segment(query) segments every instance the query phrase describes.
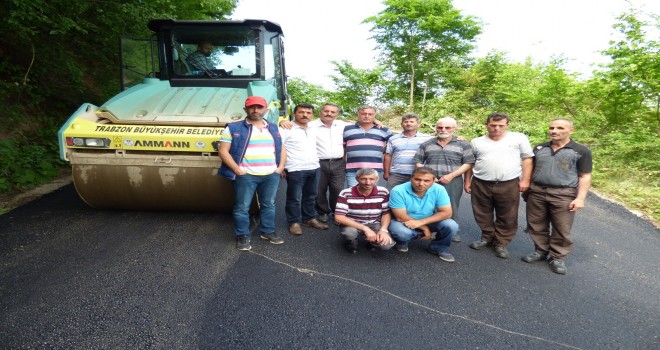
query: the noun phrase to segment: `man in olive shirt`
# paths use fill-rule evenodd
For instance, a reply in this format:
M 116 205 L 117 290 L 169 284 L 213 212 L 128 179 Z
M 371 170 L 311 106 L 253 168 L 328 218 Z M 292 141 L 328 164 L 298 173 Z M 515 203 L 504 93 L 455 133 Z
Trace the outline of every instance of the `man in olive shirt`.
M 526 192 L 527 202 L 527 219 L 529 231 L 535 246 L 535 251 L 521 259 L 526 262 L 545 261 L 549 258 L 552 271 L 559 274 L 566 274 L 564 259 L 571 250 L 573 242 L 571 236 L 571 230 L 576 211 L 584 207 L 584 203 L 591 184 L 592 158 L 590 150 L 586 147 L 573 141 L 570 137 L 574 130 L 572 121 L 564 118 L 557 118 L 550 123 L 549 130 L 550 141 L 539 145 L 534 148 L 534 167 L 530 189 Z M 552 232 L 549 231 L 552 223 Z

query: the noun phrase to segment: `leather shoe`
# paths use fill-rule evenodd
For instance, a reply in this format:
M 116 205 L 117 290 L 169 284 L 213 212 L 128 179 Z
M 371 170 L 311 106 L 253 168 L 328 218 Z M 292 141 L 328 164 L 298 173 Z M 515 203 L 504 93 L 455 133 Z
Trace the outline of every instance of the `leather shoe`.
M 554 273 L 561 274 L 565 274 L 567 273 L 567 269 L 563 260 L 556 259 L 552 259 L 549 264 L 550 264 L 551 269 Z
M 310 227 L 316 228 L 317 229 L 324 230 L 328 229 L 328 225 L 320 222 L 315 218 L 307 221 L 303 222 L 303 225 Z
M 320 214 L 318 217 L 318 219 L 320 222 L 327 223 L 329 218 L 328 214 Z
M 547 260 L 547 253 L 542 253 L 535 251 L 521 258 L 524 262 L 530 263 L 538 261 L 543 261 Z
M 508 259 L 509 255 L 509 253 L 506 247 L 501 245 L 497 245 L 494 249 L 496 256 L 503 259 Z
M 294 223 L 290 225 L 289 226 L 289 232 L 292 234 L 297 235 L 301 235 L 302 233 L 302 229 L 299 223 Z
M 483 240 L 477 240 L 479 241 L 475 241 L 470 244 L 469 247 L 473 249 L 478 250 L 489 245 L 490 243 Z

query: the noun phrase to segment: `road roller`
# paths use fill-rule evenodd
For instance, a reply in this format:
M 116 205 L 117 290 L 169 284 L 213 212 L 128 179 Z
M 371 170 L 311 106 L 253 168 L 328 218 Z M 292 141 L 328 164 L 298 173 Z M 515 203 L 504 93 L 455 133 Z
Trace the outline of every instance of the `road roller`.
M 234 192 L 231 181 L 216 174 L 221 163 L 217 152 L 220 135 L 227 124 L 244 118 L 244 101 L 249 96 L 262 96 L 269 104 L 269 111 L 264 118 L 273 124 L 290 117 L 293 103 L 287 91 L 282 28 L 278 24 L 265 20 L 196 21 L 188 20 L 156 19 L 149 22 L 148 27 L 154 34 L 148 38 L 120 37 L 120 92 L 101 106 L 85 103 L 76 110 L 58 132 L 60 158 L 71 164 L 75 188 L 82 200 L 92 207 L 103 209 L 201 211 L 232 212 Z

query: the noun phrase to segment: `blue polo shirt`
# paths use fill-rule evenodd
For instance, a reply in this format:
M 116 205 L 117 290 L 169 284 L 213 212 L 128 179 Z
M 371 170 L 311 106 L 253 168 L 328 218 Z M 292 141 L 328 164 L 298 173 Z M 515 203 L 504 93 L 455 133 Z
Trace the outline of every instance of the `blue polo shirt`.
M 406 209 L 408 215 L 415 219 L 421 219 L 426 218 L 432 215 L 437 211 L 436 208 L 450 205 L 450 199 L 444 187 L 436 183 L 433 184 L 421 198 L 416 195 L 413 190 L 410 181 L 396 186 L 391 191 L 389 205 L 391 209 Z

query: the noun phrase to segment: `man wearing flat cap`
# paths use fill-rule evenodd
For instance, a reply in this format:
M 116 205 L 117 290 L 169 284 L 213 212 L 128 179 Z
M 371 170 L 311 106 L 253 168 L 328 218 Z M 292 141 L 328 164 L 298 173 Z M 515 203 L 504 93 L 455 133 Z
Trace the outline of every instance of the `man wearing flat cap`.
M 238 249 L 246 251 L 251 249 L 251 240 L 249 228 L 249 211 L 252 199 L 256 191 L 259 199 L 260 209 L 260 237 L 274 244 L 282 244 L 284 240 L 275 233 L 275 199 L 280 178 L 285 166 L 286 152 L 277 125 L 268 123 L 263 117 L 268 111 L 268 105 L 265 99 L 259 96 L 250 96 L 246 99 L 244 110 L 247 115 L 245 119 L 228 124 L 221 136 L 219 150 L 219 155 L 222 161 L 219 174 L 233 181 L 235 193 L 235 201 L 233 210 L 234 232 L 236 236 Z

